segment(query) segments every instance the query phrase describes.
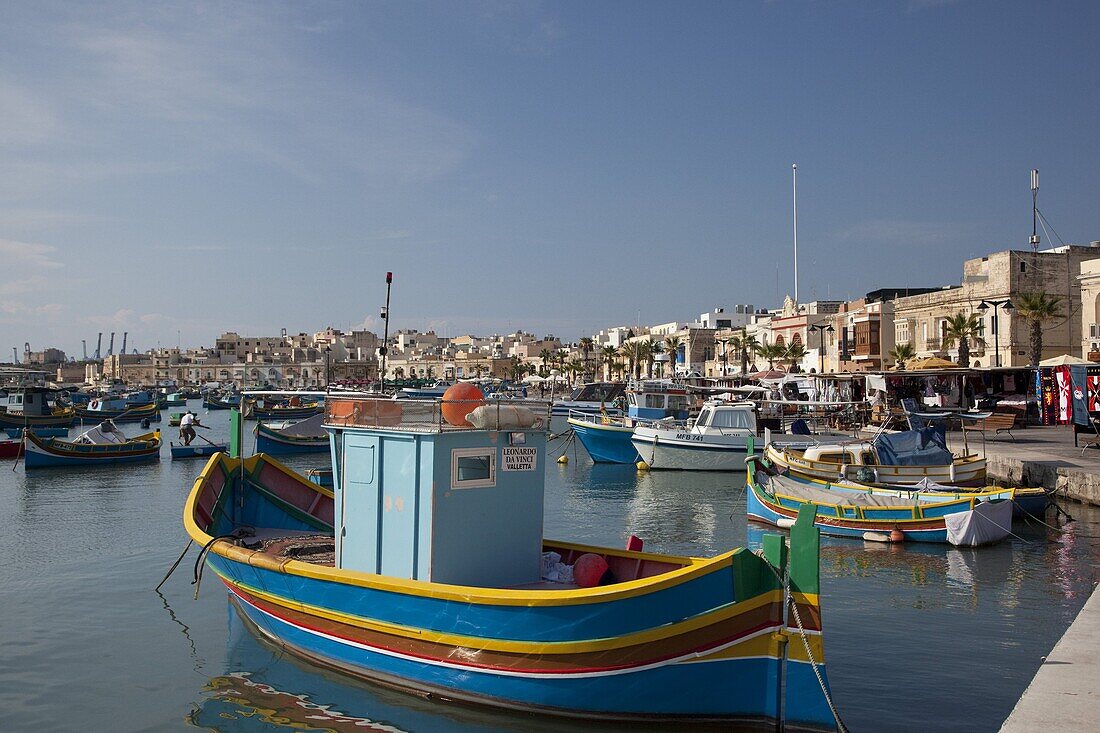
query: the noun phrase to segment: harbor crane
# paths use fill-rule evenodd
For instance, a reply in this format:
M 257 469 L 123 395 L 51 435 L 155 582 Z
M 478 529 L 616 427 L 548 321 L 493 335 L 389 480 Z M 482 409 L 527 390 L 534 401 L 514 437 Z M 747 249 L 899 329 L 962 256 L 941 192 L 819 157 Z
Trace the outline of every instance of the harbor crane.
M 17 347 L 13 347 L 13 364 L 17 364 L 19 363 Z
M 98 360 L 101 358 L 102 332 L 99 332 L 98 335 L 97 344 L 95 352 L 95 359 Z
M 120 354 L 126 354 L 127 340 L 128 336 L 128 332 L 124 332 L 123 335 L 122 345 L 121 349 Z
M 88 362 L 87 342 L 84 338 L 82 340 L 83 361 Z
M 109 347 L 107 355 L 111 357 L 114 353 L 113 348 L 114 348 L 115 332 L 111 332 L 110 335 Z

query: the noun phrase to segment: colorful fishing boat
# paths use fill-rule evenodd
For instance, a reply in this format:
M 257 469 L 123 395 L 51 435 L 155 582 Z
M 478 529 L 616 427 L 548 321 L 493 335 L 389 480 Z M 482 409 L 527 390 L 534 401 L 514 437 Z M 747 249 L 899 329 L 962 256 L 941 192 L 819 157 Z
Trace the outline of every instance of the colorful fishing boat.
M 323 408 L 320 402 L 312 401 L 305 402 L 293 399 L 277 401 L 266 399 L 255 400 L 245 399 L 242 403 L 242 414 L 247 418 L 261 420 L 291 420 L 308 418 L 321 413 Z
M 0 459 L 17 458 L 22 454 L 22 440 L 6 440 L 4 441 L 0 441 Z
M 93 399 L 89 402 L 87 408 L 75 407 L 76 415 L 79 420 L 99 422 L 105 420 L 110 420 L 117 423 L 122 422 L 140 422 L 146 420 L 157 422 L 161 420 L 160 410 L 154 402 L 132 407 L 124 397 L 102 397 Z
M 585 410 L 571 410 L 567 422 L 595 463 L 635 463 L 641 460 L 637 450 L 631 441 L 635 427 L 650 425 L 660 420 L 682 421 L 688 418 L 691 399 L 686 389 L 666 380 L 657 380 L 633 384 L 627 391 L 627 414 L 622 417 L 610 415 L 606 411 L 595 413 Z
M 28 427 L 71 427 L 76 413 L 72 407 L 58 407 L 51 401 L 57 391 L 44 387 L 36 386 L 9 387 L 5 403 L 0 408 L 0 429 L 21 429 Z
M 87 467 L 159 460 L 161 441 L 159 430 L 128 439 L 112 421 L 106 421 L 71 441 L 54 438 L 41 438 L 31 433 L 26 433 L 24 455 L 26 469 L 48 467 Z
M 241 401 L 241 394 L 218 395 L 208 394 L 203 399 L 203 407 L 208 410 L 227 410 L 240 407 Z
M 798 476 L 828 481 L 843 478 L 870 484 L 887 484 L 910 485 L 925 481 L 954 486 L 984 486 L 986 475 L 986 459 L 976 454 L 956 456 L 946 447 L 942 432 L 929 427 L 918 430 L 879 434 L 873 442 L 864 441 L 841 443 L 829 442 L 808 446 L 782 446 L 771 444 L 765 447 L 765 456 L 769 462 Z
M 262 453 L 243 460 L 220 454 L 209 461 L 187 499 L 183 520 L 190 538 L 206 550 L 206 564 L 219 576 L 251 624 L 273 642 L 306 660 L 430 699 L 475 703 L 532 713 L 614 721 L 649 720 L 773 726 L 782 719 L 788 730 L 835 730 L 823 661 L 819 591 L 819 542 L 810 511 L 792 529 L 789 553 L 781 536 L 769 535 L 760 556 L 742 548 L 704 559 L 588 546 L 542 539 L 547 411 L 518 404 L 479 406 L 329 396 L 326 420 L 334 453 L 334 490 L 316 486 Z
M 300 421 L 275 423 L 258 422 L 256 428 L 256 452 L 277 455 L 308 453 L 326 453 L 330 451 L 328 435 L 323 426 L 324 415 L 318 414 Z
M 176 427 L 180 426 L 182 419 L 183 413 L 177 412 L 169 413 L 168 420 L 168 424 L 172 427 Z
M 167 394 L 164 398 L 164 407 L 175 407 L 186 406 L 187 402 L 187 398 L 182 394 L 178 392 Z
M 986 499 L 975 495 L 955 497 L 932 496 L 918 492 L 911 498 L 864 492 L 834 489 L 833 485 L 809 482 L 776 473 L 757 456 L 746 458 L 748 469 L 747 511 L 749 518 L 782 527 L 790 526 L 806 507 L 813 507 L 816 526 L 825 534 L 885 542 L 910 541 L 948 543 L 959 546 L 973 546 L 993 543 L 1004 539 L 1010 532 L 1013 508 L 1012 496 Z
M 208 457 L 218 453 L 227 451 L 227 444 L 223 443 L 193 443 L 189 445 L 177 444 L 170 441 L 170 452 L 172 460 L 179 460 L 203 457 Z

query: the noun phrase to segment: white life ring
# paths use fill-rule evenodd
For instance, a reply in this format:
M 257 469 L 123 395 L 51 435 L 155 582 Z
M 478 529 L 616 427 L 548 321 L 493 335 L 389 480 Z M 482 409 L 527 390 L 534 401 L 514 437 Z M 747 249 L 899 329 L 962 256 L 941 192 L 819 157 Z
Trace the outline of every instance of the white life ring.
M 93 399 L 89 404 L 89 408 L 93 410 L 95 410 L 99 408 L 100 403 L 98 399 Z

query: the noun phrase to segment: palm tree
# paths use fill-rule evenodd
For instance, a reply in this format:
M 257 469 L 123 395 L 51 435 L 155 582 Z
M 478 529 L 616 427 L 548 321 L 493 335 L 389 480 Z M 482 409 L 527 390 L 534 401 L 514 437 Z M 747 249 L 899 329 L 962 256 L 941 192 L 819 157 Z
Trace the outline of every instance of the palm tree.
M 589 355 L 595 345 L 594 340 L 590 337 L 581 337 L 579 342 L 579 346 L 581 350 L 583 358 L 583 363 L 586 370 L 587 370 L 589 363 Z
M 619 353 L 627 360 L 629 367 L 629 373 L 632 377 L 634 374 L 636 361 L 639 355 L 637 342 L 631 341 L 627 341 L 620 346 Z
M 723 377 L 728 376 L 728 353 L 730 344 L 740 340 L 734 335 L 733 337 L 723 337 L 715 339 L 716 343 L 721 344 L 722 348 L 720 357 Z
M 650 368 L 654 367 L 656 364 L 656 358 L 665 352 L 664 341 L 650 337 L 649 345 L 650 353 Z M 663 373 L 659 373 L 658 378 L 662 377 Z
M 636 377 L 640 378 L 643 363 L 646 365 L 647 378 L 652 376 L 652 354 L 651 347 L 652 341 L 647 338 L 640 341 L 636 342 L 637 354 Z
M 915 356 L 915 349 L 913 345 L 908 343 L 897 344 L 891 351 L 889 356 L 895 360 L 897 366 L 901 366 L 908 360 Z
M 969 364 L 970 343 L 980 346 L 984 346 L 984 340 L 981 335 L 983 327 L 981 317 L 977 314 L 967 314 L 959 312 L 947 318 L 944 325 L 944 333 L 942 343 L 945 349 L 950 348 L 957 340 L 958 344 L 958 362 L 961 367 L 968 368 Z
M 600 361 L 606 364 L 606 379 L 611 382 L 613 365 L 618 354 L 616 347 L 608 345 L 601 348 L 600 353 Z
M 682 340 L 676 336 L 667 336 L 664 341 L 664 348 L 669 356 L 669 369 L 670 373 L 667 377 L 671 378 L 675 376 L 675 367 L 679 349 L 682 344 Z
M 547 348 L 543 348 L 539 353 L 539 357 L 542 361 L 542 376 L 546 377 L 549 373 L 548 364 L 552 356 L 552 352 Z
M 785 347 L 782 360 L 789 364 L 790 370 L 794 370 L 795 365 L 803 360 L 807 353 L 804 345 L 800 342 L 793 342 Z
M 1028 321 L 1030 326 L 1031 367 L 1037 368 L 1041 359 L 1043 343 L 1042 334 L 1042 327 L 1043 321 L 1063 317 L 1058 307 L 1061 302 L 1061 298 L 1050 296 L 1043 292 L 1022 294 L 1016 299 L 1015 308 L 1017 313 Z
M 767 361 L 770 369 L 773 369 L 776 361 L 784 358 L 787 352 L 786 346 L 779 344 L 765 342 L 758 350 L 759 355 Z
M 578 376 L 584 377 L 583 376 L 587 369 L 586 367 L 586 363 L 580 359 L 574 358 L 568 362 L 567 367 L 566 366 L 571 378 L 570 383 L 572 384 Z

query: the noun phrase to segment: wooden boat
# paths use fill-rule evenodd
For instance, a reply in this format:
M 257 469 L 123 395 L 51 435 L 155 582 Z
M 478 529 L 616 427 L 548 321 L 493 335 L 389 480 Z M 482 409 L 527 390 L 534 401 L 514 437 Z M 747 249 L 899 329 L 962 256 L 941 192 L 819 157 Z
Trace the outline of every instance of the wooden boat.
M 21 455 L 22 449 L 22 440 L 6 440 L 4 441 L 0 441 L 0 459 L 17 458 Z
M 636 448 L 631 441 L 635 427 L 649 425 L 661 420 L 683 421 L 687 419 L 691 400 L 686 389 L 665 380 L 654 380 L 631 385 L 627 392 L 627 415 L 620 417 L 606 413 L 595 413 L 585 410 L 571 410 L 567 422 L 595 463 L 635 463 L 641 459 Z
M 182 394 L 177 392 L 169 394 L 164 397 L 164 407 L 173 407 L 186 406 L 187 402 L 187 398 Z
M 189 445 L 177 444 L 170 441 L 170 452 L 172 460 L 179 460 L 203 457 L 208 457 L 218 453 L 227 451 L 227 444 L 223 443 L 218 444 L 214 443 L 193 443 Z
M 533 713 L 621 721 L 641 719 L 771 725 L 783 717 L 787 730 L 834 730 L 836 721 L 826 697 L 819 600 L 818 535 L 809 512 L 793 527 L 788 554 L 780 536 L 768 536 L 761 556 L 740 548 L 706 559 L 610 549 L 542 539 L 546 437 L 546 404 L 541 418 L 519 405 L 487 405 L 442 419 L 440 403 L 329 396 L 327 418 L 336 454 L 333 491 L 309 482 L 262 453 L 243 461 L 220 454 L 209 460 L 185 503 L 184 525 L 247 618 L 268 639 L 306 660 L 430 699 L 476 703 Z M 557 567 L 572 564 L 578 583 L 555 582 L 540 567 Z M 787 610 L 782 577 L 790 577 L 791 611 Z
M 111 421 L 106 421 L 71 441 L 54 438 L 41 438 L 31 433 L 26 434 L 24 456 L 26 468 L 74 466 L 86 467 L 124 463 L 159 460 L 161 441 L 159 430 L 128 439 Z
M 323 415 L 318 414 L 301 421 L 290 423 L 271 423 L 259 422 L 256 427 L 256 452 L 272 455 L 281 455 L 307 453 L 326 453 L 330 451 L 328 436 L 323 427 Z
M 265 420 L 288 420 L 303 419 L 320 414 L 323 408 L 320 402 L 301 402 L 295 403 L 293 399 L 289 401 L 277 402 L 266 400 L 260 400 L 244 399 L 241 408 L 243 416 L 250 419 Z
M 72 407 L 58 407 L 50 403 L 51 397 L 57 392 L 48 388 L 39 386 L 23 386 L 9 389 L 4 404 L 0 406 L 0 429 L 22 429 L 28 427 L 71 427 L 76 413 Z
M 952 486 L 964 485 L 979 486 L 986 482 L 986 460 L 977 454 L 954 456 L 937 437 L 934 429 L 926 428 L 922 430 L 880 435 L 872 442 L 826 443 L 807 447 L 767 445 L 763 456 L 772 464 L 798 476 L 828 481 L 843 478 L 870 484 L 888 484 L 911 485 L 925 480 Z
M 902 541 L 937 542 L 965 546 L 993 543 L 1005 538 L 1010 531 L 1013 505 L 1011 496 L 985 499 L 977 496 L 943 497 L 919 493 L 911 498 L 837 489 L 829 484 L 815 483 L 773 473 L 756 455 L 745 459 L 748 467 L 747 511 L 749 518 L 782 527 L 790 525 L 805 507 L 813 507 L 816 526 L 825 534 L 887 542 Z
M 87 408 L 75 407 L 77 419 L 98 422 L 104 420 L 110 420 L 117 423 L 124 422 L 140 422 L 146 420 L 157 422 L 161 420 L 160 411 L 156 404 L 152 403 L 136 406 L 130 406 L 124 398 L 97 398 L 90 401 Z
M 203 407 L 208 410 L 227 410 L 240 407 L 241 401 L 241 397 L 239 394 L 229 395 L 222 397 L 208 394 L 203 399 Z
M 169 413 L 168 420 L 168 424 L 172 427 L 176 427 L 180 426 L 182 419 L 183 413 L 177 412 Z

